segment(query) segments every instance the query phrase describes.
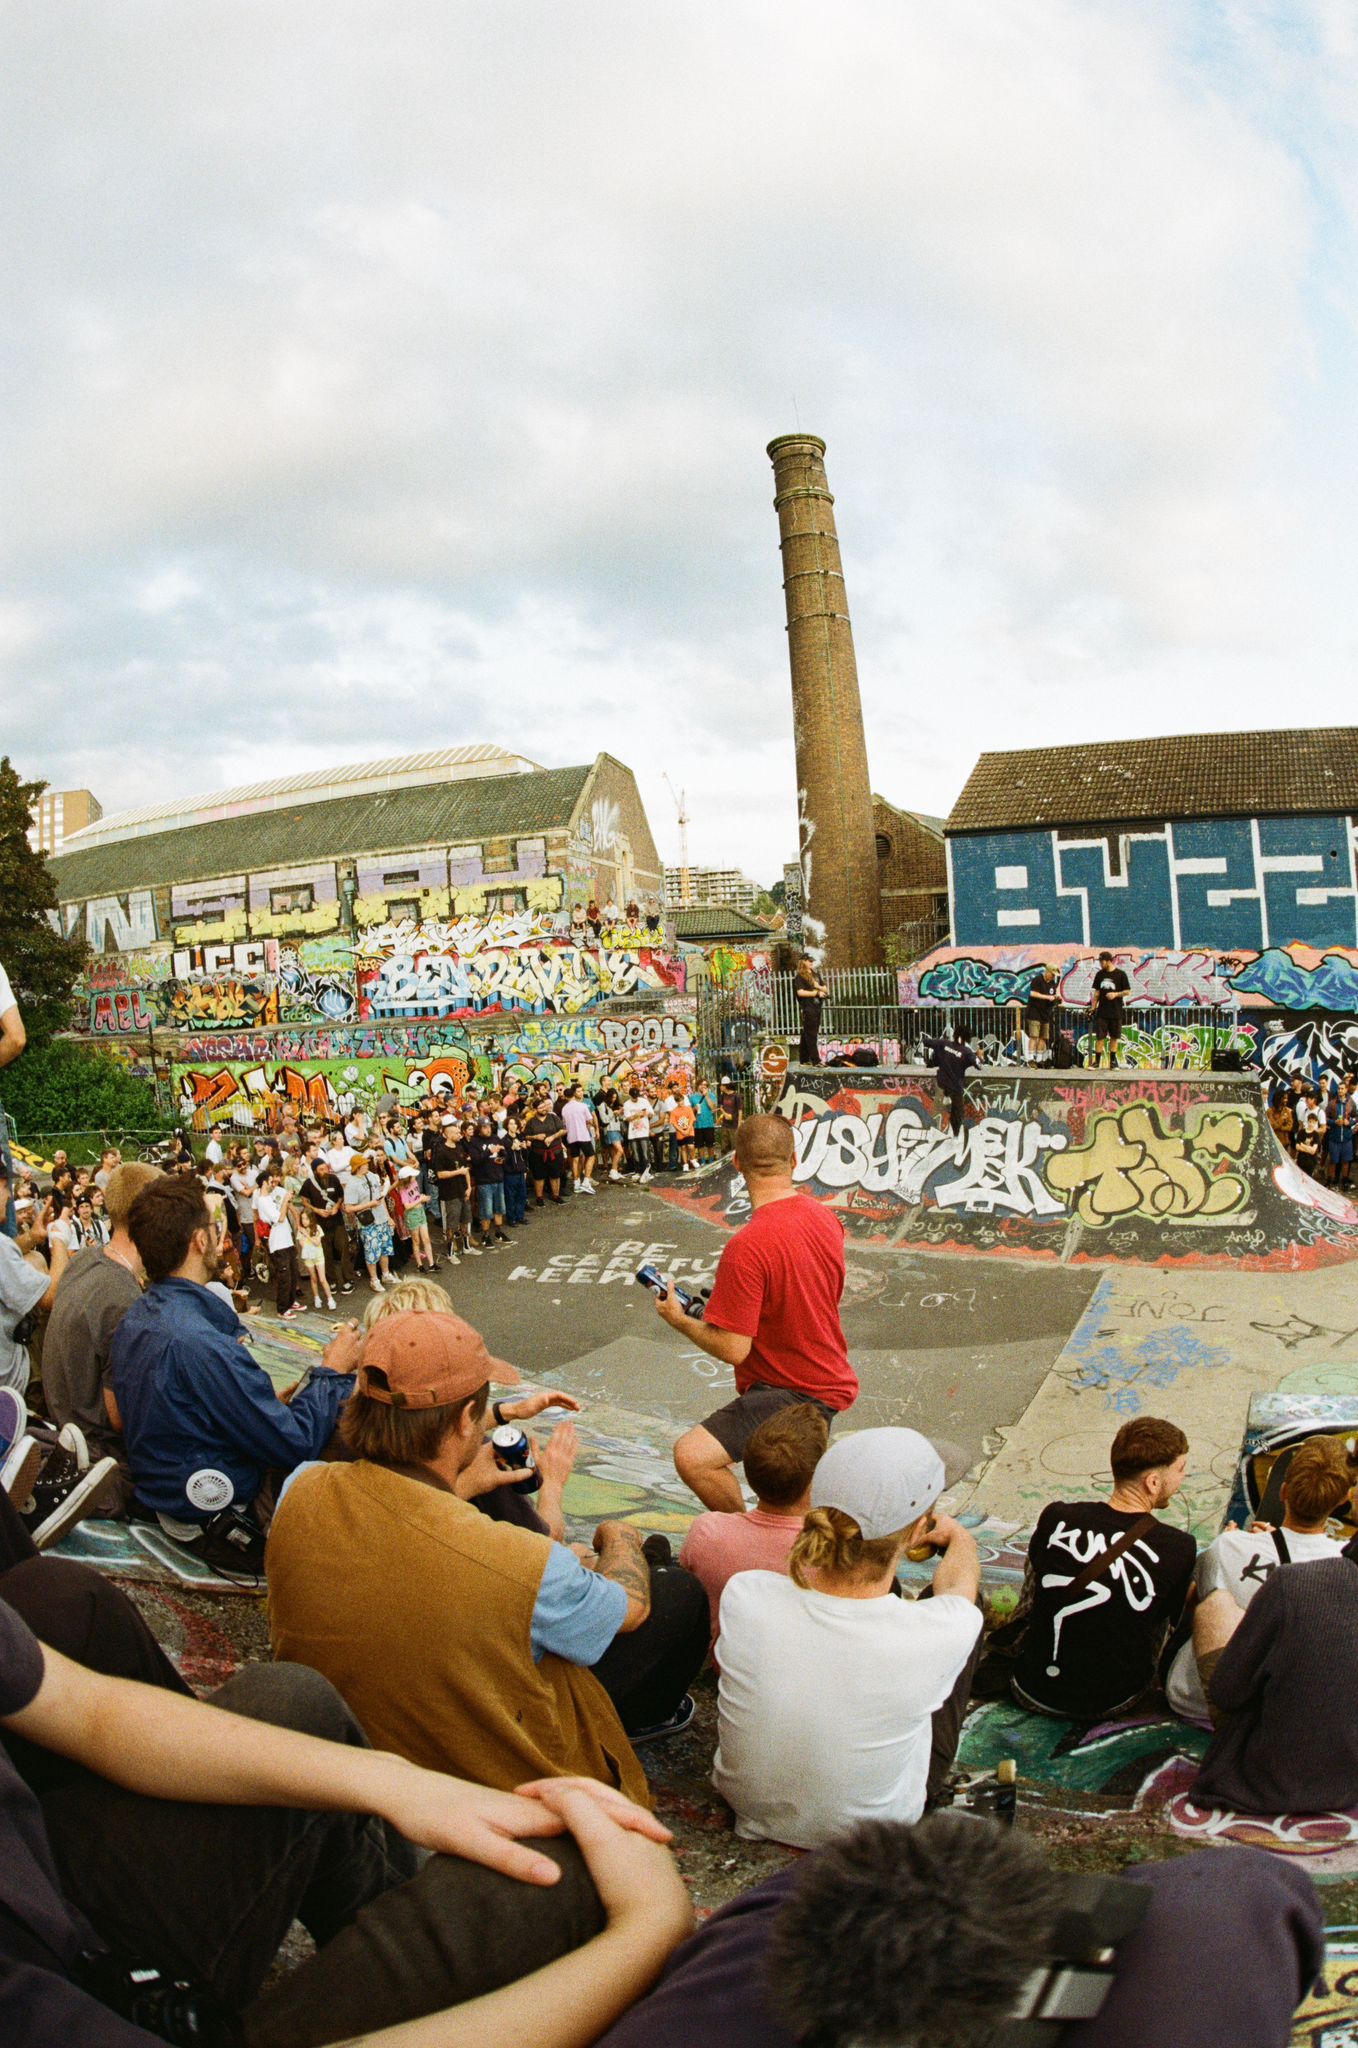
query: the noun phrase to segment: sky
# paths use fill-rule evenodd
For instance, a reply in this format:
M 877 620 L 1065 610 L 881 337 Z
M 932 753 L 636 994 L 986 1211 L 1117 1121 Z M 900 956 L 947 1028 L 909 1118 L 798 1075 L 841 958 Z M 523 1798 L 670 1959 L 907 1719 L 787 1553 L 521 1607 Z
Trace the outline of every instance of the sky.
M 796 853 L 796 778 L 769 439 L 799 429 L 824 437 L 854 628 L 874 789 L 901 807 L 946 815 L 980 750 L 1177 732 L 1354 723 L 1358 532 L 1358 16 L 1346 0 L 1209 6 L 1194 0 L 729 0 L 354 4 L 354 0 L 139 0 L 115 9 L 59 0 L 8 17 L 0 106 L 6 285 L 0 297 L 0 751 L 56 787 L 91 787 L 109 811 L 329 763 L 485 740 L 559 766 L 609 751 L 635 769 L 663 858 L 677 859 L 675 788 L 686 793 L 694 864 L 739 865 L 767 884 Z

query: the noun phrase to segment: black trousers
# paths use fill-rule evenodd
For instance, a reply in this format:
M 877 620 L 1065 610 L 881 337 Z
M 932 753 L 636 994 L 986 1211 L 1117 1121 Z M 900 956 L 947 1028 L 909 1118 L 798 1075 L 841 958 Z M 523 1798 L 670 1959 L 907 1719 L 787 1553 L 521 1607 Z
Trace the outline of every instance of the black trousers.
M 247 2048 L 315 2048 L 434 2012 L 507 1984 L 580 1945 L 602 1929 L 603 1911 L 581 1856 L 569 1839 L 539 1844 L 563 1869 L 561 1882 L 549 1890 L 516 1882 L 455 1856 L 424 1856 L 374 1817 L 277 1808 L 206 1806 L 133 1794 L 10 1733 L 5 1746 L 38 1795 L 63 1890 L 118 1956 L 208 1985 L 231 2010 L 244 2013 Z M 6 1496 L 0 1491 L 0 1591 L 45 1644 L 101 1672 L 184 1693 L 189 1691 L 122 1590 L 88 1567 L 37 1554 Z M 214 1695 L 213 1706 L 338 1742 L 367 1746 L 362 1731 L 332 1686 L 306 1666 L 259 1664 L 242 1669 Z M 307 1926 L 320 1952 L 261 1997 L 259 1991 L 295 1918 Z
M 325 1267 L 327 1282 L 332 1292 L 338 1286 L 352 1286 L 355 1277 L 352 1241 L 342 1214 L 326 1219 L 322 1224 L 322 1235 L 325 1253 Z
M 706 1593 L 697 1579 L 683 1567 L 672 1563 L 651 1566 L 651 1610 L 646 1622 L 634 1632 L 618 1635 L 592 1669 L 613 1701 L 625 1730 L 631 1735 L 673 1716 L 705 1659 L 710 1636 L 710 1613 Z
M 952 1093 L 947 1093 L 945 1097 L 949 1105 L 950 1119 L 950 1129 L 954 1135 L 960 1134 L 964 1125 L 964 1111 L 965 1093 L 960 1090 Z
M 294 1306 L 297 1298 L 297 1266 L 295 1248 L 290 1246 L 268 1252 L 274 1282 L 276 1312 L 281 1315 Z
M 799 1065 L 820 1065 L 819 1036 L 823 1006 L 819 999 L 800 1001 L 801 1023 L 798 1056 Z

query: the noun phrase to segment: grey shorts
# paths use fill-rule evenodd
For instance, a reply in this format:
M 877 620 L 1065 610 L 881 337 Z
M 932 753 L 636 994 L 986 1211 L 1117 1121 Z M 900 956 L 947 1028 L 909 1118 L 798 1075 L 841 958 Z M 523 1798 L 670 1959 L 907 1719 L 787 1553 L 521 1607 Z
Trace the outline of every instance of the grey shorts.
M 808 1395 L 795 1390 L 766 1385 L 756 1385 L 704 1419 L 702 1426 L 717 1440 L 734 1464 L 742 1460 L 750 1437 L 756 1428 L 773 1415 L 796 1403 L 806 1402 L 820 1411 L 832 1428 L 837 1411 Z

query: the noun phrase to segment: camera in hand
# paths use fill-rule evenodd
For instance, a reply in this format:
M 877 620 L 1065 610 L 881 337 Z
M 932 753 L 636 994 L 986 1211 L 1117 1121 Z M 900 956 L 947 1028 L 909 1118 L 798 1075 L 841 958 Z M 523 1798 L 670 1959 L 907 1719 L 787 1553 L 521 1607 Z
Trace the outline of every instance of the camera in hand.
M 78 1977 L 83 1989 L 111 2011 L 176 2048 L 240 2048 L 242 2033 L 236 2017 L 206 1988 L 167 1977 L 153 1967 L 135 1967 L 108 1953 L 82 1957 Z
M 1051 1941 L 1052 1953 L 1033 1969 L 1010 2015 L 993 2036 L 997 2048 L 1042 2048 L 1060 2041 L 1066 2027 L 1086 2021 L 1099 2013 L 1116 1978 L 1116 1949 L 1138 1928 L 1153 1896 L 1146 1886 L 1097 1875 L 1062 1873 L 1064 1898 Z
M 660 1298 L 672 1292 L 686 1316 L 699 1320 L 703 1319 L 705 1299 L 690 1293 L 672 1282 L 668 1282 L 656 1266 L 648 1264 L 640 1267 L 635 1276 L 637 1283 L 646 1287 Z

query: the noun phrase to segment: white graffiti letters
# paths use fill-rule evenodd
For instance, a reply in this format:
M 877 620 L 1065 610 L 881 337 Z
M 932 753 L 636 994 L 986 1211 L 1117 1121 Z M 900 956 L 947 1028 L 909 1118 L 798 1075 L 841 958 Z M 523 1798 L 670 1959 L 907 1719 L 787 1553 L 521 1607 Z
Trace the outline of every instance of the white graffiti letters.
M 1063 1149 L 1065 1134 L 1045 1132 L 1036 1122 L 987 1116 L 957 1134 L 925 1121 L 911 1105 L 898 1105 L 885 1114 L 874 1112 L 866 1117 L 845 1113 L 805 1120 L 796 1126 L 798 1157 L 795 1179 L 819 1181 L 828 1188 L 897 1193 L 904 1201 L 918 1203 L 929 1187 L 938 1206 L 990 1214 L 998 1210 L 1025 1216 L 1061 1214 L 1062 1205 L 1043 1184 L 1037 1163 L 1043 1151 Z

